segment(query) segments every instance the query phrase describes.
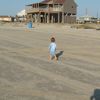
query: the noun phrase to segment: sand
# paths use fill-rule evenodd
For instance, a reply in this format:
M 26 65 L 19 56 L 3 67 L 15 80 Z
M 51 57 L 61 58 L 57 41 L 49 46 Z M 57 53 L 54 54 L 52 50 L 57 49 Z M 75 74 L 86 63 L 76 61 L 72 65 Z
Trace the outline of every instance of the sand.
M 7 24 L 8 25 L 0 25 L 0 100 L 90 100 L 91 96 L 96 94 L 93 91 L 98 90 L 97 92 L 100 93 L 100 31 L 98 31 L 94 29 L 79 29 L 71 28 L 70 25 L 46 24 L 33 24 L 33 28 L 29 30 L 28 30 L 26 25 L 20 26 L 11 26 Z M 49 61 L 48 58 L 49 53 L 48 52 L 48 48 L 50 41 L 49 42 L 50 37 L 53 33 L 56 39 L 57 49 L 57 53 L 61 52 L 59 51 L 63 51 L 63 52 L 60 56 L 58 61 Z M 96 100 L 100 100 L 100 99 L 96 99 Z

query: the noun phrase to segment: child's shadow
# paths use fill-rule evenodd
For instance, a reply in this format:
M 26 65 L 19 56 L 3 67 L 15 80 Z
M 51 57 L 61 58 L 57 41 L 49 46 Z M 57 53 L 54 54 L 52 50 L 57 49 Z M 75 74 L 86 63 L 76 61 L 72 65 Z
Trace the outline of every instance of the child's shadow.
M 57 60 L 59 60 L 59 56 L 60 58 L 61 54 L 62 56 L 64 51 L 61 51 L 56 54 Z

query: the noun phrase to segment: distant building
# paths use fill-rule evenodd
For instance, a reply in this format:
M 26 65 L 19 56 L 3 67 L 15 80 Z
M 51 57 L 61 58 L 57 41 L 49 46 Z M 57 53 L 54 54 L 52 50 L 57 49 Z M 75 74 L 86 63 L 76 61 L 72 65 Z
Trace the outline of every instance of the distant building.
M 23 10 L 21 10 L 21 11 L 17 13 L 17 16 L 21 17 L 26 15 L 26 13 L 25 9 Z
M 74 0 L 45 0 L 43 1 L 27 5 L 26 6 L 27 20 L 30 20 L 37 23 L 37 22 L 40 23 L 75 23 L 76 21 L 77 5 Z
M 16 21 L 20 22 L 25 21 L 26 21 L 26 13 L 25 9 L 23 10 L 21 10 L 21 11 L 17 13 L 16 17 Z
M 98 18 L 97 21 L 97 23 L 100 23 L 100 18 Z
M 0 16 L 0 21 L 7 22 L 13 22 L 14 21 L 14 17 L 8 16 Z
M 87 16 L 82 16 L 77 19 L 77 22 L 80 23 L 97 23 L 98 19 L 98 18 L 91 16 L 85 15 Z

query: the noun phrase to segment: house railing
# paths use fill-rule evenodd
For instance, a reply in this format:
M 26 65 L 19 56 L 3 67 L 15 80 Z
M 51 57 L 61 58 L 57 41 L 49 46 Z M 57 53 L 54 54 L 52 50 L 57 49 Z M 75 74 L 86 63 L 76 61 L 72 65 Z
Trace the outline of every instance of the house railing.
M 26 8 L 26 13 L 39 12 L 58 12 L 62 11 L 62 7 L 53 7 L 55 8 L 49 7 L 50 8 L 46 7 L 48 8 Z

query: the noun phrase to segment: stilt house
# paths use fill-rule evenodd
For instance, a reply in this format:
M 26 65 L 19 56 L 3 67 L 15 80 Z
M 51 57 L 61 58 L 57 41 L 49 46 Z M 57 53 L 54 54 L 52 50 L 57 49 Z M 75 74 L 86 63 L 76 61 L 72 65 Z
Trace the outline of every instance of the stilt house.
M 31 20 L 32 22 L 39 23 L 75 23 L 76 21 L 77 5 L 74 0 L 45 0 L 43 1 L 27 5 L 26 6 L 27 20 Z

